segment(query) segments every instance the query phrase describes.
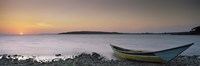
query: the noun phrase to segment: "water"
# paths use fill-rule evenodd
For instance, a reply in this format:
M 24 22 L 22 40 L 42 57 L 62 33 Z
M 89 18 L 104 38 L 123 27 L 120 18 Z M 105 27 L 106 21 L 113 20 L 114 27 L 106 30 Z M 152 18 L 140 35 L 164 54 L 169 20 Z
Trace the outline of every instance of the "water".
M 122 47 L 132 49 L 141 50 L 156 51 L 166 49 L 183 45 L 191 43 L 196 43 L 182 54 L 183 55 L 200 55 L 200 51 L 199 53 L 200 47 L 200 36 L 186 35 L 25 35 L 21 36 L 15 35 L 0 35 L 0 54 L 12 54 L 10 55 L 16 54 L 28 56 L 32 56 L 32 55 L 36 56 L 40 56 L 39 59 L 54 58 L 55 58 L 54 55 L 57 54 L 61 54 L 66 58 L 71 57 L 74 55 L 81 54 L 79 53 L 85 52 L 87 53 L 96 52 L 110 59 L 114 58 L 112 54 L 113 52 L 109 45 L 110 44 L 116 45 Z

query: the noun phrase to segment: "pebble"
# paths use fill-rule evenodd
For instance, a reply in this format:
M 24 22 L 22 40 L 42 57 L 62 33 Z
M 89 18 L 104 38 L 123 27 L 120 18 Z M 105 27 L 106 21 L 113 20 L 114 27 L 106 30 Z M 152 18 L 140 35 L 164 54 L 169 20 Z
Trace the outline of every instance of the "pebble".
M 109 60 L 97 53 L 93 52 L 92 54 L 83 53 L 79 55 L 75 56 L 71 60 L 71 58 L 63 60 L 58 58 L 51 60 L 53 61 L 45 62 L 39 62 L 35 60 L 33 59 L 35 58 L 32 58 L 24 60 L 18 60 L 15 58 L 16 59 L 11 58 L 14 56 L 15 57 L 19 55 L 6 55 L 8 54 L 0 55 L 0 56 L 4 56 L 0 59 L 0 66 L 200 66 L 200 60 L 199 55 L 189 56 L 179 56 L 173 60 L 165 64 L 157 63 L 144 62 L 136 61 L 117 60 Z M 61 56 L 61 54 L 57 54 L 54 56 Z

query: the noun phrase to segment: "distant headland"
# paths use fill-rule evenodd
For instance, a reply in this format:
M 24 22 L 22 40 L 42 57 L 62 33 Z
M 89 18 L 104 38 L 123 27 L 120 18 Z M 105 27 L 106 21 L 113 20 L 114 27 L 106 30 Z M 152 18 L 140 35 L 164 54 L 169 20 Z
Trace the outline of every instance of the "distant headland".
M 72 32 L 68 32 L 58 33 L 61 34 L 124 34 L 126 33 L 114 32 L 109 32 L 97 31 L 74 31 Z
M 166 33 L 166 34 L 179 35 L 200 35 L 200 26 L 199 26 L 192 28 L 190 31 L 186 32 L 178 32 Z
M 128 33 L 116 32 L 112 32 L 98 31 L 77 31 L 67 32 L 57 33 L 60 34 L 138 34 L 136 35 L 141 34 L 156 34 L 154 35 L 159 34 L 159 35 L 162 34 L 177 35 L 200 35 L 200 26 L 198 26 L 193 28 L 189 31 L 183 32 L 172 32 L 158 33 L 147 33 L 149 32 L 143 33 Z

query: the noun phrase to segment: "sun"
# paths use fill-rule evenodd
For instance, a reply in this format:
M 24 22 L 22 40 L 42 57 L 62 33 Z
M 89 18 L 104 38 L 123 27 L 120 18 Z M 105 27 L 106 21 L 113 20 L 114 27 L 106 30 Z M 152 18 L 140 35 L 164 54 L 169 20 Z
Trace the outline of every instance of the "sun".
M 22 35 L 25 33 L 21 32 L 18 34 Z

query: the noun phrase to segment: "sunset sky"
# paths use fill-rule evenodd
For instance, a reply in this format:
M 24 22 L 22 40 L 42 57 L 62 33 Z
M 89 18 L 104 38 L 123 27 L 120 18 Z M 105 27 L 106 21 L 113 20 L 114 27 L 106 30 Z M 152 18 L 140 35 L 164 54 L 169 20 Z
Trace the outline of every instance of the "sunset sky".
M 68 31 L 106 31 L 127 32 L 171 32 L 188 31 L 192 28 L 200 25 L 200 1 L 196 0 L 181 1 L 169 0 L 141 0 L 0 0 L 0 34 L 17 34 L 21 33 L 28 34 L 53 33 L 65 32 Z

